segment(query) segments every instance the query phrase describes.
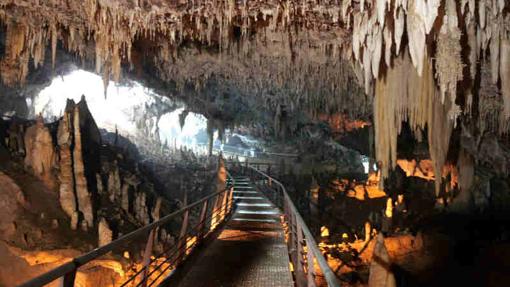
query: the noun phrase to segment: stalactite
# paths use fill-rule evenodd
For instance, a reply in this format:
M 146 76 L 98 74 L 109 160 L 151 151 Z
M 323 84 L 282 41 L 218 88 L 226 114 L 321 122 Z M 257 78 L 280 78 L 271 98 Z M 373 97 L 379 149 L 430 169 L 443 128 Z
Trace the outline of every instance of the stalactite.
M 435 64 L 439 87 L 440 88 L 441 100 L 444 103 L 446 95 L 448 95 L 450 99 L 450 103 L 453 103 L 451 110 L 449 112 L 451 118 L 455 121 L 460 114 L 460 108 L 454 104 L 457 96 L 457 82 L 461 81 L 463 77 L 463 65 L 461 57 L 461 46 L 460 42 L 461 34 L 458 25 L 457 15 L 455 1 L 451 0 L 446 0 L 446 14 L 443 18 L 443 24 L 437 40 L 437 47 Z
M 385 77 L 376 81 L 374 108 L 375 142 L 377 160 L 381 163 L 382 177 L 387 178 L 389 169 L 394 168 L 397 162 L 397 138 L 402 126 L 402 121 L 407 121 L 416 134 L 428 127 L 429 150 L 434 166 L 436 184 L 440 184 L 442 168 L 446 159 L 453 122 L 448 116 L 450 105 L 449 98 L 445 105 L 441 103 L 432 72 L 430 59 L 424 59 L 422 76 L 418 75 L 407 53 L 405 53 L 400 57 L 396 59 L 393 68 L 389 69 Z
M 506 133 L 510 128 L 510 35 L 509 38 L 506 38 L 501 41 L 501 62 L 500 67 L 501 87 L 503 99 L 503 111 L 500 116 L 500 128 L 499 130 L 501 134 Z
M 58 36 L 57 33 L 57 28 L 55 23 L 54 22 L 51 26 L 51 42 L 52 60 L 52 69 L 54 69 L 55 68 L 57 47 Z

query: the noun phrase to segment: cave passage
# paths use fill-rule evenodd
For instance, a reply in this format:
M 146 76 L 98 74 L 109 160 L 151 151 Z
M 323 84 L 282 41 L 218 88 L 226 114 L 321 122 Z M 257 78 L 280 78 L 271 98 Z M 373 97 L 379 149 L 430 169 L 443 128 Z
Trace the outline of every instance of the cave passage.
M 175 272 L 190 286 L 286 286 L 388 286 L 510 286 L 510 9 L 509 0 L 437 0 L 289 1 L 143 0 L 76 1 L 0 0 L 0 286 L 18 286 L 83 254 L 109 244 L 181 210 L 182 214 L 153 229 L 149 238 L 137 238 L 78 268 L 74 281 L 80 286 L 117 286 L 142 273 L 158 284 Z M 183 207 L 230 189 L 234 176 L 242 179 L 232 191 L 232 219 L 217 208 L 231 204 L 226 197 L 185 212 Z M 184 246 L 197 251 L 179 251 L 199 261 L 188 269 L 166 252 Z M 233 227 L 250 209 L 258 228 Z M 213 266 L 224 252 L 225 267 L 244 264 L 239 272 Z M 230 230 L 248 240 L 228 242 Z M 204 220 L 204 215 L 220 213 L 221 219 Z M 164 273 L 148 267 L 152 263 L 166 267 Z M 277 231 L 259 231 L 269 222 Z M 192 226 L 203 231 L 190 233 Z

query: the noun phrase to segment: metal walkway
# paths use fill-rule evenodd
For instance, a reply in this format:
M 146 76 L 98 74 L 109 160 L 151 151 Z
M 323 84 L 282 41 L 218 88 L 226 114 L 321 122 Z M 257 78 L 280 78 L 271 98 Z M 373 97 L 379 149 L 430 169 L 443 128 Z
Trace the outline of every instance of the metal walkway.
M 247 177 L 235 177 L 234 194 L 234 199 L 237 205 L 235 212 L 218 237 L 194 260 L 193 265 L 177 286 L 188 287 L 221 287 L 236 286 L 243 287 L 294 286 L 293 280 L 289 265 L 289 256 L 282 226 L 280 222 L 280 211 L 260 192 L 253 185 Z
M 338 280 L 320 251 L 314 238 L 282 183 L 256 168 L 248 165 L 242 166 L 232 165 L 232 170 L 243 176 L 231 177 L 230 173 L 223 168 L 228 178 L 226 187 L 130 233 L 124 235 L 110 243 L 92 250 L 60 266 L 26 282 L 20 287 L 39 287 L 58 280 L 62 287 L 74 287 L 77 275 L 82 268 L 93 261 L 110 256 L 115 256 L 130 247 L 143 254 L 139 264 L 123 281 L 119 287 L 186 286 L 200 287 L 261 286 L 296 287 L 339 286 Z M 154 245 L 163 227 L 176 221 L 180 221 L 180 231 L 176 242 L 165 245 L 163 250 L 155 250 Z

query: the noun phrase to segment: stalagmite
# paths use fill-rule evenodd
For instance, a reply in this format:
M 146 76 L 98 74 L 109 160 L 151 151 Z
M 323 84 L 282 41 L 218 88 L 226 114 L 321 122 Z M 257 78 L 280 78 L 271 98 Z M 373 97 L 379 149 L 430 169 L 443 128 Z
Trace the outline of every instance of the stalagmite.
M 121 207 L 127 212 L 129 212 L 129 204 L 130 206 L 129 197 L 129 191 L 130 185 L 125 183 L 124 183 L 121 189 Z
M 27 129 L 25 135 L 25 146 L 26 152 L 25 161 L 25 166 L 31 168 L 36 176 L 45 182 L 48 186 L 53 187 L 55 183 L 53 182 L 52 171 L 55 159 L 55 152 L 52 138 L 48 128 L 45 127 L 42 118 L 38 117 L 35 125 L 32 126 Z
M 450 207 L 453 211 L 462 213 L 470 211 L 472 197 L 471 190 L 475 175 L 474 170 L 474 161 L 471 155 L 466 151 L 462 149 L 459 154 L 459 158 L 457 164 L 459 171 L 459 184 L 460 192 L 454 199 Z
M 61 207 L 68 216 L 72 218 L 74 216 L 78 219 L 75 213 L 77 210 L 77 206 L 74 188 L 74 179 L 71 147 L 73 142 L 72 125 L 74 102 L 68 100 L 64 115 L 59 124 L 57 136 L 57 141 L 59 148 L 60 159 L 59 164 L 60 168 L 59 179 L 60 183 L 59 192 L 59 198 Z
M 387 200 L 385 212 L 385 216 L 388 218 L 392 218 L 393 216 L 393 202 L 391 198 L 388 198 Z
M 88 189 L 87 180 L 85 176 L 85 169 L 83 159 L 82 144 L 82 140 L 80 124 L 80 110 L 78 106 L 75 106 L 74 111 L 73 125 L 74 131 L 74 139 L 73 162 L 75 184 L 77 201 L 79 210 L 83 213 L 84 219 L 88 227 L 94 226 L 94 215 L 91 196 Z
M 113 202 L 116 200 L 120 200 L 119 196 L 121 193 L 121 182 L 120 178 L 119 169 L 116 161 L 114 161 L 112 166 L 110 167 L 110 171 L 108 175 L 108 183 L 107 185 L 109 197 L 110 201 Z
M 370 223 L 367 221 L 364 225 L 364 234 L 365 232 L 364 242 L 369 242 L 371 238 L 371 233 L 372 231 Z
M 160 219 L 160 215 L 161 207 L 163 200 L 163 198 L 161 197 L 157 197 L 156 202 L 151 212 L 151 216 L 153 221 L 156 221 Z
M 112 241 L 113 237 L 113 233 L 109 226 L 109 225 L 105 219 L 106 218 L 102 218 L 99 220 L 98 227 L 98 246 L 100 247 L 106 245 Z
M 376 241 L 372 257 L 372 261 L 370 265 L 370 271 L 369 275 L 368 286 L 373 287 L 397 287 L 395 277 L 391 271 L 388 267 L 391 266 L 391 263 L 387 248 L 386 247 L 384 241 L 384 236 L 380 233 L 376 236 Z

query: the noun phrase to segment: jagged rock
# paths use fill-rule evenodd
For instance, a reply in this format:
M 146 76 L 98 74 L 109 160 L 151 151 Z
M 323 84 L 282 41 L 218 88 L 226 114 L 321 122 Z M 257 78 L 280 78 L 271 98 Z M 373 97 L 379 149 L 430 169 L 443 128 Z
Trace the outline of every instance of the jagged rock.
M 89 223 L 88 225 L 87 221 L 83 220 L 80 221 L 81 230 L 87 232 L 89 229 Z M 80 215 L 82 215 L 81 212 Z
M 117 161 L 114 161 L 113 166 L 111 166 L 110 171 L 108 175 L 108 192 L 110 201 L 113 202 L 116 200 L 121 193 L 121 183 L 119 171 L 117 163 Z
M 162 202 L 163 199 L 161 197 L 157 197 L 156 202 L 151 212 L 152 220 L 155 221 L 159 220 L 160 218 L 160 213 Z
M 121 191 L 121 207 L 127 212 L 129 212 L 129 191 L 130 185 L 126 183 L 122 186 Z
M 39 239 L 38 240 L 42 238 L 43 234 L 42 230 L 40 228 L 36 228 L 34 232 L 34 235 L 35 239 Z
M 15 221 L 12 221 L 10 225 L 9 223 L 8 226 L 3 230 L 5 238 L 6 236 L 7 238 L 12 236 L 15 235 L 15 234 L 17 230 L 17 225 Z
M 71 226 L 70 226 L 72 230 L 76 230 L 78 229 L 79 219 L 79 213 L 78 211 L 74 211 L 71 217 Z
M 98 165 L 95 158 L 98 157 L 97 150 L 100 143 L 97 127 L 91 116 L 84 97 L 77 105 L 72 100 L 68 100 L 63 118 L 59 124 L 57 135 L 57 141 L 60 152 L 60 175 L 59 173 L 60 185 L 59 190 L 61 207 L 69 217 L 76 217 L 75 211 L 79 211 L 83 215 L 83 219 L 90 228 L 94 225 L 94 209 L 92 201 L 92 196 L 96 189 L 101 189 L 101 180 L 97 178 Z
M 135 198 L 134 209 L 135 216 L 142 224 L 146 225 L 150 223 L 149 213 L 148 208 L 146 204 L 146 194 L 143 192 L 138 192 L 135 194 Z
M 58 219 L 53 219 L 52 222 L 52 227 L 53 229 L 57 229 L 59 227 L 59 223 Z
M 377 236 L 372 258 L 372 261 L 370 265 L 370 272 L 369 277 L 368 286 L 373 287 L 396 287 L 396 281 L 394 275 L 389 268 L 391 265 L 389 254 L 384 242 L 384 237 L 380 232 Z
M 103 194 L 104 192 L 104 188 L 102 179 L 100 174 L 98 173 L 96 174 L 97 188 L 98 194 Z
M 14 181 L 14 180 L 2 172 L 0 170 L 0 187 L 2 187 L 2 195 L 6 197 L 0 200 L 1 203 L 9 204 L 4 209 L 9 210 L 17 203 L 23 206 L 28 207 L 28 203 L 26 199 L 24 194 L 20 188 Z
M 76 203 L 74 178 L 73 169 L 73 162 L 71 148 L 73 141 L 72 114 L 74 103 L 72 100 L 68 100 L 63 118 L 59 123 L 57 135 L 57 142 L 59 147 L 60 159 L 59 165 L 60 167 L 59 179 L 60 183 L 59 192 L 59 198 L 61 207 L 68 216 L 72 218 L 74 214 L 78 209 Z
M 6 140 L 7 147 L 8 147 L 10 151 L 16 154 L 24 154 L 25 152 L 24 137 L 24 126 L 20 123 L 13 119 L 10 124 L 7 132 L 8 136 Z
M 222 156 L 220 155 L 218 158 L 218 165 L 216 181 L 216 192 L 224 190 L 226 188 L 227 172 L 226 170 L 224 161 Z
M 31 169 L 36 176 L 41 179 L 44 183 L 50 187 L 54 187 L 55 183 L 52 174 L 52 170 L 54 165 L 55 153 L 53 141 L 49 130 L 44 125 L 42 117 L 38 117 L 35 125 L 31 126 L 26 131 L 24 139 L 26 149 L 25 164 L 26 167 Z
M 108 222 L 103 218 L 101 218 L 98 225 L 98 246 L 103 246 L 111 242 L 113 238 L 113 233 L 109 226 Z
M 87 223 L 89 228 L 94 225 L 94 212 L 92 204 L 91 194 L 88 189 L 87 179 L 85 175 L 85 169 L 83 157 L 82 143 L 81 126 L 80 120 L 81 120 L 80 112 L 81 112 L 77 105 L 74 109 L 74 120 L 73 124 L 74 130 L 74 139 L 73 162 L 74 173 L 76 194 L 78 205 L 79 210 L 83 213 L 84 219 Z

